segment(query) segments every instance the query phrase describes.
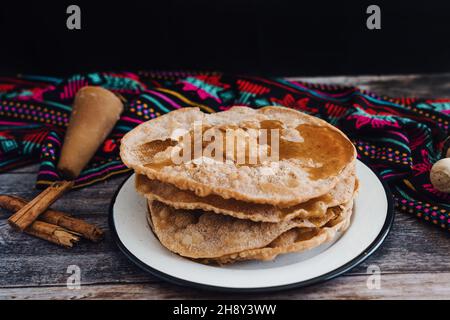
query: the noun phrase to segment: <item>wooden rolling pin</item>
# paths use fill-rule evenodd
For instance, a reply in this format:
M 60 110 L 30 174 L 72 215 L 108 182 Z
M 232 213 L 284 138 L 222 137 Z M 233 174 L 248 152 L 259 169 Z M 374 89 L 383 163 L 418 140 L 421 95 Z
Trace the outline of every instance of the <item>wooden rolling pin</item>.
M 57 167 L 64 180 L 55 182 L 21 209 L 11 216 L 8 220 L 9 224 L 16 229 L 23 231 L 29 226 L 54 202 L 73 186 L 75 177 L 76 179 L 82 170 L 111 131 L 118 120 L 123 110 L 123 103 L 118 97 L 108 90 L 99 87 L 87 86 L 78 91 L 75 98 L 69 123 L 65 137 L 59 161 Z

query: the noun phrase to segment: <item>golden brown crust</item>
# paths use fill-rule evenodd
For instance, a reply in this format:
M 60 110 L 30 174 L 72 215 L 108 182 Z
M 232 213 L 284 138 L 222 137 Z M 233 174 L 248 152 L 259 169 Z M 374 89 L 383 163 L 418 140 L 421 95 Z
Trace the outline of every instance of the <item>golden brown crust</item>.
M 324 217 L 316 219 L 295 219 L 287 222 L 277 223 L 254 222 L 206 212 L 199 212 L 184 210 L 176 210 L 157 201 L 148 201 L 149 213 L 149 222 L 153 231 L 160 241 L 167 249 L 180 255 L 193 259 L 203 259 L 202 262 L 213 261 L 221 263 L 231 262 L 235 260 L 258 259 L 271 253 L 273 257 L 285 250 L 290 253 L 295 248 L 300 248 L 300 244 L 288 244 L 280 240 L 280 236 L 293 229 L 302 232 L 309 230 L 316 232 L 315 242 L 307 242 L 307 244 L 315 243 L 320 240 L 320 244 L 324 242 L 322 234 L 326 233 L 325 241 L 333 236 L 332 231 L 342 230 L 346 220 L 351 213 L 352 201 L 340 206 L 330 208 Z M 280 245 L 273 245 L 279 238 Z
M 270 106 L 256 110 L 245 107 L 235 107 L 225 112 L 205 115 L 197 108 L 183 108 L 145 123 L 132 130 L 122 139 L 121 150 L 121 158 L 127 166 L 133 168 L 136 173 L 145 175 L 150 178 L 171 184 L 182 190 L 192 190 L 197 196 L 204 197 L 213 194 L 219 195 L 225 199 L 233 199 L 256 203 L 269 204 L 284 207 L 292 206 L 323 195 L 330 191 L 337 183 L 345 177 L 346 167 L 353 166 L 357 152 L 342 132 L 322 120 L 291 109 Z M 218 125 L 222 124 L 233 125 L 253 121 L 263 121 L 267 119 L 278 119 L 282 120 L 288 132 L 300 124 L 307 124 L 326 128 L 341 135 L 344 139 L 342 143 L 351 145 L 351 152 L 347 165 L 334 174 L 322 179 L 312 179 L 305 169 L 305 164 L 296 160 L 283 160 L 274 165 L 270 165 L 252 167 L 246 166 L 238 166 L 226 162 L 220 163 L 203 163 L 199 165 L 191 162 L 175 166 L 167 166 L 157 169 L 146 166 L 149 161 L 146 154 L 140 149 L 141 145 L 158 140 L 164 141 L 168 139 L 174 129 L 190 129 L 193 122 L 200 120 L 210 125 Z
M 253 221 L 268 222 L 278 222 L 291 220 L 295 218 L 317 218 L 325 215 L 327 208 L 336 206 L 342 203 L 350 201 L 353 196 L 355 185 L 355 174 L 352 172 L 335 186 L 327 195 L 306 202 L 292 207 L 282 208 L 267 204 L 256 204 L 233 199 L 226 199 L 214 194 L 204 197 L 198 197 L 194 192 L 187 190 L 181 190 L 170 184 L 164 183 L 157 180 L 151 180 L 143 175 L 136 175 L 136 189 L 149 200 L 157 200 L 176 209 L 181 209 L 192 210 L 199 209 L 219 214 L 225 214 L 240 219 L 248 219 Z
M 350 223 L 353 207 L 352 201 L 343 206 L 342 214 L 338 216 L 321 228 L 293 228 L 283 233 L 266 247 L 247 250 L 213 259 L 203 259 L 199 262 L 206 263 L 226 264 L 244 260 L 272 260 L 278 255 L 288 253 L 305 251 L 314 248 L 331 241 L 336 238 L 337 234 L 346 230 Z
M 161 243 L 171 251 L 183 256 L 195 259 L 204 258 L 214 258 L 262 247 L 268 245 L 283 233 L 293 228 L 319 228 L 338 216 L 342 210 L 339 206 L 328 210 L 324 217 L 309 220 L 305 219 L 299 219 L 278 223 L 254 222 L 249 220 L 237 219 L 229 216 L 213 214 L 208 212 L 185 210 L 178 210 L 157 201 L 148 201 L 151 227 Z

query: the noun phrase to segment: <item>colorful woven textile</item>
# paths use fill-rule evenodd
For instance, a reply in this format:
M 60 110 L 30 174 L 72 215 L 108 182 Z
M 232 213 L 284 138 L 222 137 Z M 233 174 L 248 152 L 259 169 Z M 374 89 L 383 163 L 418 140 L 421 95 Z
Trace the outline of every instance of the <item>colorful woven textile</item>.
M 37 181 L 37 187 L 44 187 L 59 177 L 55 169 L 65 129 L 69 120 L 72 101 L 77 90 L 86 85 L 102 86 L 122 95 L 127 101 L 125 111 L 115 128 L 76 182 L 77 187 L 86 186 L 127 171 L 119 156 L 119 142 L 124 134 L 141 123 L 178 108 L 196 106 L 207 112 L 224 110 L 233 105 L 245 105 L 257 108 L 266 105 L 282 105 L 309 113 L 324 119 L 345 131 L 357 147 L 359 158 L 382 176 L 390 185 L 398 210 L 413 214 L 450 231 L 450 195 L 439 192 L 430 184 L 429 173 L 432 164 L 440 158 L 445 138 L 449 135 L 450 99 L 427 100 L 412 98 L 387 98 L 352 87 L 339 87 L 248 76 L 233 76 L 217 73 L 140 72 L 136 73 L 96 73 L 76 75 L 66 79 L 30 76 L 21 76 L 14 78 L 0 78 L 0 172 L 38 161 L 40 165 Z

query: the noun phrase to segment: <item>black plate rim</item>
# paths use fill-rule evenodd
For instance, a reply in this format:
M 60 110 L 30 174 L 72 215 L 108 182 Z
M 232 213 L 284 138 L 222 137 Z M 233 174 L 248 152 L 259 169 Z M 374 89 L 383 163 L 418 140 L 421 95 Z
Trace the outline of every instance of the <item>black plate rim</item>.
M 357 266 L 363 262 L 375 252 L 379 248 L 386 238 L 390 231 L 394 220 L 395 214 L 393 204 L 393 197 L 391 192 L 385 181 L 374 171 L 370 167 L 363 163 L 375 174 L 385 190 L 388 204 L 386 220 L 376 239 L 359 255 L 350 261 L 338 268 L 322 275 L 308 280 L 283 285 L 257 288 L 236 288 L 216 286 L 203 284 L 175 277 L 153 268 L 149 266 L 137 258 L 133 253 L 129 251 L 119 238 L 115 225 L 113 217 L 113 209 L 118 195 L 124 184 L 130 179 L 133 174 L 130 174 L 119 186 L 113 197 L 109 207 L 109 227 L 114 241 L 120 250 L 126 257 L 143 270 L 161 279 L 176 285 L 210 291 L 230 293 L 263 293 L 281 291 L 309 286 L 327 281 L 337 277 L 343 274 Z

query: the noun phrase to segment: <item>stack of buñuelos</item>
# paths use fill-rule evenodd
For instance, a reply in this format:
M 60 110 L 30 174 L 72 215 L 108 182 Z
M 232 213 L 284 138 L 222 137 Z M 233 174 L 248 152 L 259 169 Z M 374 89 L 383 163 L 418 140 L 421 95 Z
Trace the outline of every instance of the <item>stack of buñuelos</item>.
M 349 226 L 355 196 L 358 186 L 355 169 L 356 151 L 352 143 L 340 130 L 320 119 L 295 110 L 277 106 L 270 106 L 257 109 L 242 107 L 233 107 L 226 111 L 206 115 L 197 108 L 183 108 L 144 123 L 132 130 L 121 141 L 121 156 L 124 163 L 136 172 L 136 188 L 148 200 L 148 220 L 152 230 L 163 246 L 169 250 L 182 256 L 202 262 L 223 264 L 243 260 L 270 260 L 283 253 L 304 251 L 332 240 Z

